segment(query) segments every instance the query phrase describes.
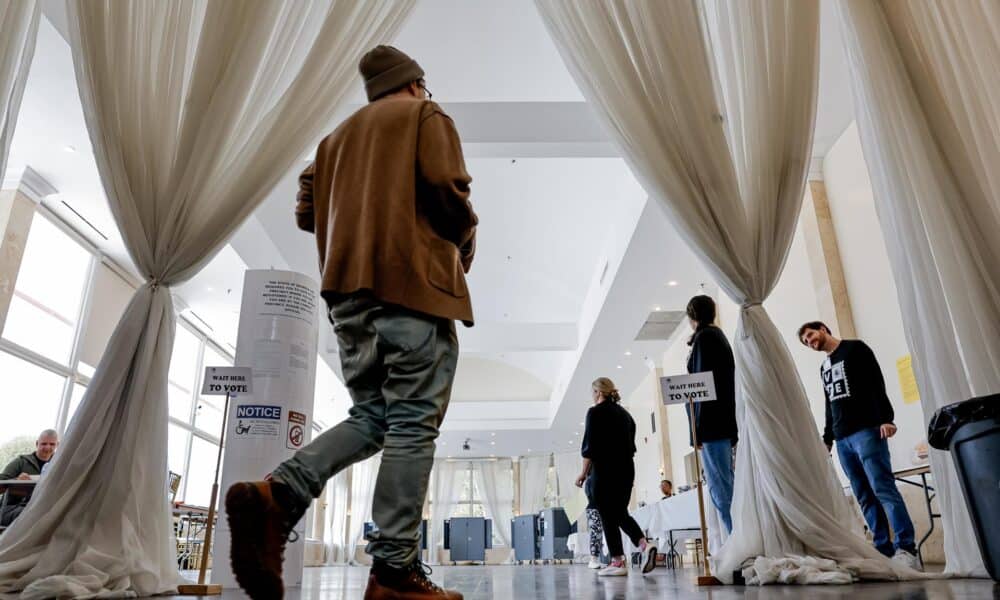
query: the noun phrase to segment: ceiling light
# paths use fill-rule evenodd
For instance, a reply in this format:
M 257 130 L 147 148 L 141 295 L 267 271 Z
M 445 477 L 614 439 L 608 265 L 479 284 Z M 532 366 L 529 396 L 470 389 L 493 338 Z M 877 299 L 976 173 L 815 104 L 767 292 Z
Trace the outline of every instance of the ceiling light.
M 667 285 L 673 287 L 678 285 L 678 282 L 674 280 L 670 280 L 672 281 L 668 281 Z
M 580 432 L 576 431 L 578 432 L 575 432 L 575 436 L 576 434 L 577 436 L 580 435 Z
M 658 312 L 662 310 L 661 308 L 662 307 L 658 305 L 654 307 L 654 310 Z
M 574 443 L 574 440 L 571 440 L 567 443 L 572 444 Z
M 494 437 L 496 436 L 496 433 L 495 432 L 491 432 L 491 436 Z
M 529 452 L 533 451 L 530 449 L 525 450 L 528 452 Z
M 491 441 L 491 445 L 495 446 L 496 445 L 495 441 Z
M 70 153 L 74 153 L 77 151 L 75 147 L 71 145 L 67 145 L 62 149 L 66 152 Z
M 627 356 L 631 356 L 632 355 L 631 351 L 625 351 L 625 355 Z
M 585 422 L 581 422 L 580 424 L 581 426 L 585 426 Z
M 617 369 L 621 369 L 623 368 L 622 365 L 617 365 Z

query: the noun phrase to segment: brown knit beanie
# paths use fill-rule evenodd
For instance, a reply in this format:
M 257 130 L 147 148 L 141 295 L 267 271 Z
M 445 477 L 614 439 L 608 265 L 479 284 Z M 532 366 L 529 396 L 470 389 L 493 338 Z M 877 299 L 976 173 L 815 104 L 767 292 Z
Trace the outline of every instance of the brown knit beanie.
M 369 101 L 374 101 L 385 94 L 423 77 L 424 72 L 417 62 L 401 51 L 391 46 L 379 45 L 364 55 L 359 64 L 359 71 L 364 80 L 366 92 Z

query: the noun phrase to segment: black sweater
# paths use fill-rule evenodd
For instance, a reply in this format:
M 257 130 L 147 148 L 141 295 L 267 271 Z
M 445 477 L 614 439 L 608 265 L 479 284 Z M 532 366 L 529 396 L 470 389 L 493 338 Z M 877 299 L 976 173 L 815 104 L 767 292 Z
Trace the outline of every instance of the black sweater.
M 712 372 L 716 389 L 717 401 L 694 403 L 694 418 L 699 443 L 729 439 L 736 445 L 738 438 L 738 431 L 735 408 L 735 359 L 730 345 L 722 330 L 714 326 L 704 326 L 697 329 L 691 339 L 691 352 L 688 360 L 687 369 L 689 373 Z M 686 405 L 690 424 L 691 414 L 691 407 Z
M 636 426 L 628 411 L 614 401 L 605 401 L 591 407 L 587 413 L 581 453 L 584 458 L 588 458 L 597 463 L 608 463 L 620 460 L 631 460 L 636 451 L 635 440 Z
M 860 340 L 842 340 L 837 348 L 822 364 L 821 373 L 826 399 L 826 414 L 823 438 L 827 445 L 862 430 L 894 422 L 894 412 L 887 395 L 883 373 L 870 347 Z

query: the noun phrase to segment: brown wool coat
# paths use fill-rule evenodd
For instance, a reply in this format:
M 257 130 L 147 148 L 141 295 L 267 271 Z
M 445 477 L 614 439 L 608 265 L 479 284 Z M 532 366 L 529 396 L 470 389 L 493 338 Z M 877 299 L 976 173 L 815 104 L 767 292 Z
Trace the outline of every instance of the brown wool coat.
M 373 102 L 356 112 L 320 143 L 314 162 L 301 174 L 296 215 L 299 228 L 315 233 L 319 256 L 323 295 L 330 303 L 349 293 L 368 290 L 379 300 L 434 316 L 462 321 L 471 327 L 474 317 L 465 277 L 474 257 L 477 218 L 469 201 L 471 178 L 466 171 L 459 138 L 452 121 L 436 103 L 405 97 L 389 97 Z

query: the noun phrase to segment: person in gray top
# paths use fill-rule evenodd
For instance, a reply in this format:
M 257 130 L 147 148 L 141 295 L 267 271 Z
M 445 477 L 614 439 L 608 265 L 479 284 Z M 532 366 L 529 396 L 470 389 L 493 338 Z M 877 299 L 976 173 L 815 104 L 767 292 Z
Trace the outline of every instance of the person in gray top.
M 59 435 L 55 430 L 49 429 L 42 432 L 36 441 L 36 451 L 18 456 L 7 465 L 0 474 L 0 480 L 27 480 L 41 475 L 43 469 L 53 458 L 59 443 Z M 7 495 L 7 502 L 0 517 L 0 526 L 8 526 L 21 514 L 31 497 L 31 489 L 15 489 L 5 490 L 0 487 L 0 491 L 5 491 Z

